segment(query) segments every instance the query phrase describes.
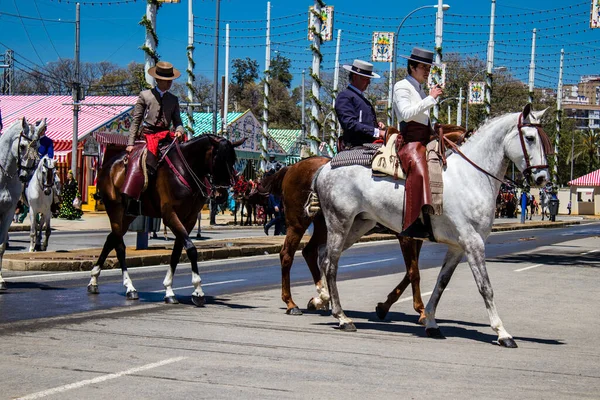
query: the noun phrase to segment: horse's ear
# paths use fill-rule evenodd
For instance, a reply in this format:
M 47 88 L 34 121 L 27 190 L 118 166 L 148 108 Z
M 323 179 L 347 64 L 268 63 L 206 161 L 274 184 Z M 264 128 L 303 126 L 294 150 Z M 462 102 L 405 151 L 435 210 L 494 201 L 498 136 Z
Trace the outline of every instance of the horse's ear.
M 542 119 L 543 116 L 549 108 L 548 106 L 546 109 L 540 111 L 534 112 L 531 113 L 534 115 L 534 116 L 538 121 Z
M 218 146 L 220 143 L 220 139 L 217 138 L 213 136 L 209 136 L 210 141 L 213 146 Z
M 530 103 L 528 103 L 524 108 L 522 112 L 523 118 L 523 120 L 526 120 L 528 118 L 531 111 L 531 107 L 532 107 Z
M 234 148 L 237 147 L 241 146 L 247 139 L 248 138 L 243 138 L 237 141 L 233 142 L 232 141 L 232 145 Z
M 25 129 L 27 126 L 27 122 L 25 117 L 23 117 L 22 120 L 22 127 L 25 131 Z

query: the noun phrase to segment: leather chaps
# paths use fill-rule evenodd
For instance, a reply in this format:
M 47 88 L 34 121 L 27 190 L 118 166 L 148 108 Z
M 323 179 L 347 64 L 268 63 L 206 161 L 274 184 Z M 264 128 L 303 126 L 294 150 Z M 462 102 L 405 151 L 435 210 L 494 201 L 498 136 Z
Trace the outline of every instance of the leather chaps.
M 403 230 L 405 230 L 416 221 L 423 209 L 426 213 L 433 209 L 432 205 L 433 204 L 426 155 L 426 145 L 429 141 L 432 133 L 431 127 L 414 122 L 410 122 L 402 128 L 402 135 L 405 143 L 399 151 L 399 156 L 402 167 L 407 176 L 405 187 L 405 204 Z

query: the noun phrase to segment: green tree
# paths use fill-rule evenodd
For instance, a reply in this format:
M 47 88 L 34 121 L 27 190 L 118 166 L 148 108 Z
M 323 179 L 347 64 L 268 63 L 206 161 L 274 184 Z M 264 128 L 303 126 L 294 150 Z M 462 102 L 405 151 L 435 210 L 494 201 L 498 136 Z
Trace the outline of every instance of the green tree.
M 233 83 L 237 85 L 240 89 L 240 91 L 243 91 L 245 85 L 251 82 L 255 81 L 259 78 L 258 71 L 258 62 L 248 57 L 244 59 L 237 58 L 232 60 L 232 79 Z
M 291 84 L 293 77 L 291 73 L 290 74 L 291 61 L 289 58 L 285 57 L 278 53 L 277 56 L 271 60 L 270 71 L 270 76 L 272 80 L 277 80 L 283 84 L 287 89 L 291 89 Z

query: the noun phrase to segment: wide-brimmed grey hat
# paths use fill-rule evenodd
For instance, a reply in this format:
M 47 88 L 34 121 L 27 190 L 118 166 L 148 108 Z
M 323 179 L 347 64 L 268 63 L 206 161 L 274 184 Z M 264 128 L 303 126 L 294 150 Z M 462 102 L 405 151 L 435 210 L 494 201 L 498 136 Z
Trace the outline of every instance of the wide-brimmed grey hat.
M 432 65 L 438 65 L 433 62 L 434 57 L 434 53 L 431 51 L 417 47 L 414 47 L 410 56 L 401 55 L 401 57 L 414 61 L 425 64 Z
M 365 61 L 356 59 L 351 66 L 349 65 L 343 65 L 343 68 L 353 73 L 363 76 L 371 78 L 380 78 L 380 75 L 373 72 L 373 64 L 369 63 Z

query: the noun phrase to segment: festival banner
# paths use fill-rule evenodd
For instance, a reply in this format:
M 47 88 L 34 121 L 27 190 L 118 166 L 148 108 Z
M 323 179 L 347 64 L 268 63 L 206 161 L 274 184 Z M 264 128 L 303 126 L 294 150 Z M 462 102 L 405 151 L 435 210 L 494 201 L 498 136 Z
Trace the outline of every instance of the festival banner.
M 600 0 L 592 0 L 591 8 L 590 23 L 590 28 L 600 28 Z
M 372 51 L 372 55 L 371 60 L 374 62 L 393 62 L 394 38 L 394 32 L 373 32 Z
M 428 87 L 430 88 L 436 85 L 443 87 L 445 87 L 446 77 L 446 64 L 442 63 L 441 65 L 432 65 L 428 79 Z
M 485 82 L 476 82 L 470 81 L 469 84 L 468 100 L 469 104 L 484 104 L 484 90 Z
M 321 33 L 322 41 L 331 41 L 333 37 L 333 25 L 334 7 L 332 6 L 321 7 Z M 313 14 L 313 5 L 309 9 L 309 21 L 308 40 L 313 41 L 314 39 L 312 29 L 315 25 L 315 21 L 317 17 Z

